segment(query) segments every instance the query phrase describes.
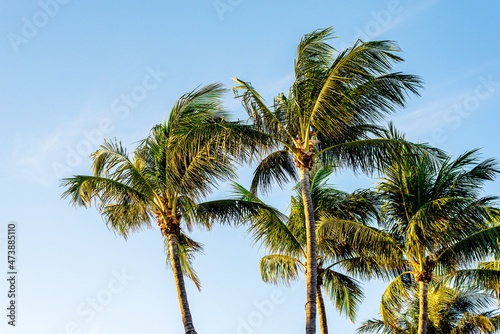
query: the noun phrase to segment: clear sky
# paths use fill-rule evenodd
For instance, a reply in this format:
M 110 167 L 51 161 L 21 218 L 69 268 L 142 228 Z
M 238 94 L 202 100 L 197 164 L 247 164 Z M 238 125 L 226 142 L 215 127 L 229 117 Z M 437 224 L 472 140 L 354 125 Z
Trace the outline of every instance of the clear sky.
M 411 98 L 407 107 L 390 118 L 412 140 L 427 141 L 455 155 L 480 146 L 484 157 L 500 157 L 499 140 L 500 74 L 500 5 L 493 1 L 386 0 L 366 1 L 252 1 L 248 0 L 156 1 L 0 0 L 0 198 L 0 305 L 7 305 L 6 223 L 18 222 L 18 315 L 16 328 L 7 325 L 5 306 L 1 306 L 0 323 L 1 333 L 91 333 L 184 333 L 172 273 L 166 267 L 162 240 L 158 230 L 148 230 L 132 235 L 126 242 L 109 231 L 95 209 L 75 209 L 60 198 L 59 178 L 89 172 L 88 153 L 96 149 L 103 139 L 115 137 L 132 149 L 154 124 L 164 121 L 176 98 L 202 84 L 222 82 L 230 89 L 233 76 L 249 81 L 268 99 L 290 86 L 297 43 L 304 33 L 334 25 L 338 37 L 331 44 L 341 50 L 359 38 L 397 40 L 406 62 L 395 69 L 420 76 L 426 81 L 422 96 Z M 304 333 L 305 280 L 293 288 L 269 286 L 261 282 L 258 263 L 263 251 L 253 246 L 244 230 L 218 226 L 212 232 L 194 231 L 193 238 L 205 244 L 205 253 L 194 260 L 203 288 L 199 293 L 191 282 L 186 283 L 197 333 L 233 334 L 238 333 Z M 377 315 L 379 297 L 386 283 L 365 284 L 367 297 L 360 309 L 356 325 L 339 316 L 330 304 L 326 307 L 332 333 L 353 333 L 360 321 Z M 372 185 L 374 181 L 345 171 L 334 176 L 330 181 L 347 191 Z M 268 200 L 283 211 L 287 209 L 290 191 L 277 189 Z M 238 119 L 246 117 L 238 101 L 228 92 L 225 103 Z M 248 187 L 252 169 L 244 168 L 238 181 Z M 500 182 L 488 184 L 486 193 L 500 195 Z M 227 186 L 223 185 L 210 198 L 227 196 Z

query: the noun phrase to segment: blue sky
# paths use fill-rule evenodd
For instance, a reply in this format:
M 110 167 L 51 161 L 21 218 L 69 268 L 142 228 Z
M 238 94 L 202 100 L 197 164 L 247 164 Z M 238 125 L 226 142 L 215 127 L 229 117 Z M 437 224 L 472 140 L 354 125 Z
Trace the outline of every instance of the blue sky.
M 125 241 L 108 230 L 95 209 L 75 209 L 60 198 L 59 178 L 90 171 L 87 156 L 105 138 L 118 138 L 130 149 L 156 124 L 164 120 L 176 98 L 202 84 L 222 82 L 230 89 L 232 76 L 251 82 L 267 99 L 290 86 L 297 43 L 302 35 L 318 28 L 334 26 L 338 37 L 331 44 L 341 50 L 359 38 L 396 40 L 406 61 L 395 69 L 420 76 L 426 81 L 420 97 L 413 97 L 405 108 L 389 118 L 412 140 L 431 143 L 455 155 L 480 146 L 484 157 L 500 158 L 499 139 L 500 74 L 499 5 L 493 2 L 423 0 L 357 1 L 251 1 L 247 0 L 193 1 L 86 1 L 68 0 L 14 1 L 0 0 L 0 153 L 3 158 L 0 167 L 0 248 L 0 258 L 5 259 L 7 222 L 17 221 L 19 244 L 18 327 L 10 328 L 2 315 L 1 331 L 7 333 L 183 333 L 172 272 L 166 268 L 162 241 L 158 230 L 145 230 Z M 188 294 L 196 327 L 199 333 L 302 333 L 304 326 L 305 281 L 292 288 L 269 286 L 260 281 L 258 262 L 264 251 L 254 247 L 242 228 L 216 227 L 212 232 L 194 231 L 193 238 L 205 244 L 205 253 L 194 261 L 203 286 L 201 293 L 188 281 Z M 378 301 L 385 284 L 379 282 L 366 285 L 367 298 L 360 308 L 357 325 L 339 316 L 331 305 L 327 306 L 330 327 L 341 333 L 353 333 L 360 321 L 378 314 Z M 371 185 L 376 181 L 344 171 L 332 177 L 331 182 L 348 191 Z M 283 211 L 287 208 L 290 190 L 275 190 L 268 200 Z M 239 103 L 229 91 L 224 102 L 238 119 L 246 117 Z M 6 304 L 7 282 L 0 280 L 0 305 Z M 252 169 L 244 168 L 238 182 L 248 186 Z M 499 182 L 487 185 L 486 193 L 500 195 Z M 213 192 L 213 198 L 227 195 L 227 185 Z

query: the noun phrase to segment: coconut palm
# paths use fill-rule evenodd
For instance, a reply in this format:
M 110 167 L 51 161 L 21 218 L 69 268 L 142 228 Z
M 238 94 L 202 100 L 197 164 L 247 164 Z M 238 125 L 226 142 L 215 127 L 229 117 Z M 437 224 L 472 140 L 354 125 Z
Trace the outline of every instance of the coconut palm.
M 338 53 L 326 42 L 333 37 L 331 27 L 306 34 L 299 43 L 294 71 L 295 80 L 287 95 L 281 93 L 275 99 L 272 107 L 268 107 L 265 101 L 249 82 L 236 79 L 235 95 L 240 98 L 256 129 L 271 136 L 275 144 L 270 153 L 256 168 L 251 189 L 254 193 L 258 188 L 265 192 L 270 190 L 274 181 L 281 185 L 300 175 L 302 196 L 306 213 L 307 255 L 307 273 L 306 334 L 315 334 L 316 320 L 316 278 L 317 273 L 315 227 L 315 218 L 310 195 L 309 172 L 317 159 L 322 159 L 325 163 L 369 171 L 385 156 L 387 146 L 395 142 L 370 137 L 380 129 L 373 124 L 398 107 L 403 107 L 408 93 L 416 93 L 422 82 L 418 77 L 391 72 L 392 65 L 403 60 L 395 54 L 400 49 L 391 41 L 364 42 L 358 41 L 350 48 Z
M 209 228 L 215 219 L 229 220 L 244 206 L 232 201 L 200 202 L 220 180 L 232 179 L 236 176 L 231 164 L 237 159 L 245 161 L 256 148 L 255 144 L 266 137 L 253 133 L 251 126 L 224 120 L 225 113 L 220 102 L 221 95 L 224 91 L 220 84 L 213 84 L 195 90 L 182 96 L 173 106 L 168 121 L 153 128 L 148 138 L 141 142 L 131 157 L 118 141 L 106 141 L 92 156 L 92 176 L 79 175 L 63 180 L 62 185 L 67 188 L 62 197 L 70 197 L 73 204 L 88 207 L 94 199 L 100 212 L 109 228 L 126 238 L 130 233 L 157 223 L 164 239 L 168 258 L 174 273 L 185 332 L 189 334 L 196 333 L 189 308 L 183 275 L 191 278 L 199 289 L 199 281 L 189 262 L 201 246 L 184 233 L 195 225 Z
M 389 285 L 383 295 L 381 305 L 382 322 L 390 322 L 391 316 L 398 313 L 402 306 L 410 297 L 410 290 L 417 284 L 419 293 L 419 313 L 418 334 L 426 333 L 428 322 L 428 285 L 436 280 L 435 275 L 441 275 L 458 286 L 467 284 L 473 288 L 491 287 L 499 283 L 499 272 L 485 266 L 471 269 L 477 262 L 489 260 L 490 256 L 499 252 L 500 227 L 495 222 L 494 217 L 498 217 L 498 210 L 493 207 L 496 198 L 491 196 L 481 197 L 482 187 L 485 181 L 492 180 L 499 171 L 496 163 L 492 158 L 480 162 L 476 151 L 469 151 L 454 160 L 450 157 L 441 159 L 434 165 L 424 156 L 402 154 L 394 159 L 393 164 L 385 169 L 384 176 L 378 186 L 378 194 L 384 203 L 381 209 L 382 230 L 353 222 L 346 222 L 326 218 L 319 234 L 335 239 L 341 236 L 350 238 L 353 247 L 372 245 L 380 255 L 379 264 L 397 264 L 406 270 L 398 275 Z
M 450 334 L 497 333 L 500 329 L 500 317 L 498 309 L 494 309 L 496 301 L 490 294 L 468 288 L 457 289 L 446 286 L 433 286 L 429 289 L 428 300 L 429 310 L 427 333 L 432 334 Z M 377 333 L 382 334 L 416 334 L 418 330 L 419 308 L 419 300 L 418 291 L 414 289 L 410 302 L 403 312 L 395 314 L 390 321 L 384 321 L 380 319 L 371 319 L 363 322 L 356 332 L 359 334 Z
M 290 285 L 299 279 L 301 273 L 306 272 L 306 227 L 302 196 L 299 183 L 296 187 L 297 193 L 291 200 L 291 211 L 289 217 L 271 210 L 261 210 L 248 216 L 248 232 L 253 236 L 255 243 L 261 243 L 271 254 L 263 257 L 260 263 L 261 273 L 263 280 L 268 283 Z M 332 301 L 340 313 L 354 321 L 363 292 L 359 282 L 342 272 L 342 264 L 359 261 L 360 255 L 351 248 L 346 240 L 334 242 L 320 238 L 317 241 L 318 252 L 317 261 L 317 288 L 316 295 L 321 334 L 328 334 L 328 328 L 323 293 Z M 332 174 L 335 168 L 316 165 L 310 173 L 311 197 L 316 216 L 321 216 L 327 213 L 339 219 L 351 220 L 363 223 L 377 215 L 377 211 L 374 204 L 374 196 L 370 191 L 364 190 L 347 193 L 336 190 L 326 183 L 326 179 Z M 236 184 L 235 189 L 240 196 L 240 200 L 264 204 L 253 193 Z

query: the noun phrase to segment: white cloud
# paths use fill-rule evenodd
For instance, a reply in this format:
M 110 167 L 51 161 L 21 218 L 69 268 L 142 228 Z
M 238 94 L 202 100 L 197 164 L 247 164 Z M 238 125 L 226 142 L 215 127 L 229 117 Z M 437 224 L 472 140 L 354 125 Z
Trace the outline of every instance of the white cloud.
M 83 107 L 76 117 L 69 121 L 61 123 L 43 136 L 42 137 L 33 135 L 27 136 L 25 134 L 16 136 L 11 152 L 9 171 L 10 178 L 27 178 L 39 183 L 47 185 L 54 182 L 58 182 L 61 176 L 69 176 L 74 172 L 90 153 L 96 149 L 102 140 L 95 134 L 95 143 L 91 143 L 87 137 L 99 129 L 99 123 L 105 116 L 96 117 L 91 110 L 102 110 L 102 108 Z M 54 166 L 58 164 L 66 166 L 64 175 L 56 171 Z M 82 161 L 77 162 L 76 158 L 68 164 L 69 156 L 71 152 L 76 152 L 76 156 Z
M 460 102 L 465 98 L 470 95 L 470 92 L 463 92 L 461 93 L 441 98 L 410 112 L 403 112 L 399 115 L 393 118 L 394 123 L 409 136 L 417 138 L 429 135 L 434 128 L 450 126 L 444 116 L 445 112 L 455 104 Z

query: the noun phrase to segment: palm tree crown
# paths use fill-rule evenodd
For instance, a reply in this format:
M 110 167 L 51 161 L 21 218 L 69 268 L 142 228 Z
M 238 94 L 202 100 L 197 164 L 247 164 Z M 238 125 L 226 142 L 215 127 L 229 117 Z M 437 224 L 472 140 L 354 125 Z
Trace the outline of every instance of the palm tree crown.
M 364 42 L 358 41 L 350 48 L 338 53 L 326 42 L 333 37 L 331 27 L 306 34 L 299 43 L 294 68 L 295 80 L 287 94 L 280 93 L 275 99 L 272 107 L 268 107 L 263 99 L 249 83 L 235 78 L 237 85 L 234 89 L 236 96 L 241 98 L 242 102 L 255 126 L 258 130 L 271 136 L 274 141 L 274 150 L 257 166 L 251 188 L 254 193 L 258 188 L 269 191 L 273 181 L 282 184 L 297 177 L 297 167 L 300 172 L 301 186 L 306 213 L 307 255 L 308 259 L 307 282 L 306 334 L 315 334 L 316 302 L 316 260 L 315 219 L 310 197 L 309 172 L 317 158 L 328 164 L 358 168 L 367 171 L 372 170 L 386 154 L 387 146 L 395 145 L 394 141 L 370 138 L 381 130 L 374 124 L 387 114 L 404 105 L 408 93 L 417 94 L 417 90 L 421 85 L 421 80 L 415 76 L 391 72 L 393 64 L 403 60 L 394 53 L 401 50 L 391 41 Z
M 463 289 L 452 288 L 448 286 L 430 286 L 428 297 L 429 312 L 428 321 L 428 328 L 427 333 L 432 334 L 449 334 L 496 333 L 500 328 L 500 316 L 498 310 L 492 309 L 495 304 L 495 299 L 483 291 L 479 291 L 472 289 Z M 371 319 L 363 322 L 356 332 L 359 334 L 377 333 L 382 334 L 416 334 L 418 330 L 419 308 L 419 300 L 418 291 L 414 290 L 410 301 L 403 311 L 394 315 L 392 321 L 386 323 L 380 319 Z
M 410 297 L 409 290 L 418 284 L 420 296 L 420 312 L 418 333 L 426 333 L 427 323 L 427 291 L 429 283 L 436 281 L 436 275 L 444 276 L 447 280 L 459 284 L 468 282 L 479 288 L 488 286 L 488 281 L 498 282 L 498 271 L 481 268 L 471 269 L 471 265 L 488 260 L 490 255 L 499 253 L 500 226 L 494 224 L 494 216 L 498 217 L 498 210 L 493 207 L 496 197 L 481 197 L 481 190 L 484 182 L 492 179 L 499 171 L 495 161 L 491 159 L 479 162 L 476 151 L 469 151 L 454 160 L 450 158 L 442 158 L 434 164 L 425 156 L 401 154 L 393 159 L 392 165 L 386 168 L 384 177 L 378 186 L 378 193 L 384 204 L 381 209 L 382 230 L 356 223 L 332 221 L 324 223 L 320 234 L 325 233 L 332 238 L 349 235 L 354 247 L 371 245 L 378 250 L 377 254 L 381 254 L 379 261 L 389 267 L 396 277 L 389 285 L 382 297 L 381 310 L 383 322 L 390 322 L 392 315 L 396 314 Z
M 220 84 L 213 84 L 183 95 L 175 104 L 166 123 L 154 126 L 149 137 L 141 142 L 131 157 L 118 141 L 106 142 L 91 156 L 93 176 L 79 175 L 63 180 L 63 186 L 67 188 L 62 197 L 70 197 L 74 205 L 89 206 L 93 199 L 109 228 L 127 238 L 129 233 L 157 223 L 165 240 L 167 253 L 175 275 L 180 305 L 186 333 L 195 334 L 184 285 L 183 274 L 192 279 L 199 289 L 199 281 L 189 262 L 196 251 L 201 250 L 201 246 L 185 234 L 185 229 L 190 230 L 194 224 L 208 228 L 216 218 L 228 220 L 239 210 L 235 202 L 219 201 L 199 203 L 216 185 L 218 181 L 232 179 L 235 175 L 232 165 L 236 160 L 247 160 L 259 144 L 265 145 L 266 137 L 256 133 L 250 126 L 225 120 L 225 114 L 220 99 L 224 91 Z
M 248 231 L 253 237 L 255 241 L 261 243 L 271 254 L 263 257 L 260 264 L 262 277 L 264 281 L 269 283 L 289 285 L 300 278 L 300 273 L 306 272 L 306 229 L 303 202 L 300 190 L 300 184 L 296 185 L 297 194 L 291 200 L 291 210 L 289 218 L 271 208 L 262 209 L 255 214 L 247 215 Z M 358 281 L 342 273 L 342 265 L 355 265 L 359 260 L 360 254 L 349 247 L 348 240 L 334 242 L 318 237 L 317 244 L 318 249 L 317 262 L 317 304 L 320 321 L 321 333 L 327 334 L 328 330 L 323 293 L 334 303 L 339 312 L 354 321 L 359 304 L 363 296 L 363 291 Z M 334 172 L 334 167 L 321 167 L 316 164 L 311 173 L 311 195 L 316 216 L 330 215 L 342 220 L 351 220 L 363 223 L 377 216 L 377 211 L 374 205 L 374 196 L 370 191 L 364 190 L 355 191 L 351 194 L 336 190 L 327 184 L 326 179 Z M 264 204 L 253 194 L 239 185 L 235 185 L 235 190 L 243 200 Z

